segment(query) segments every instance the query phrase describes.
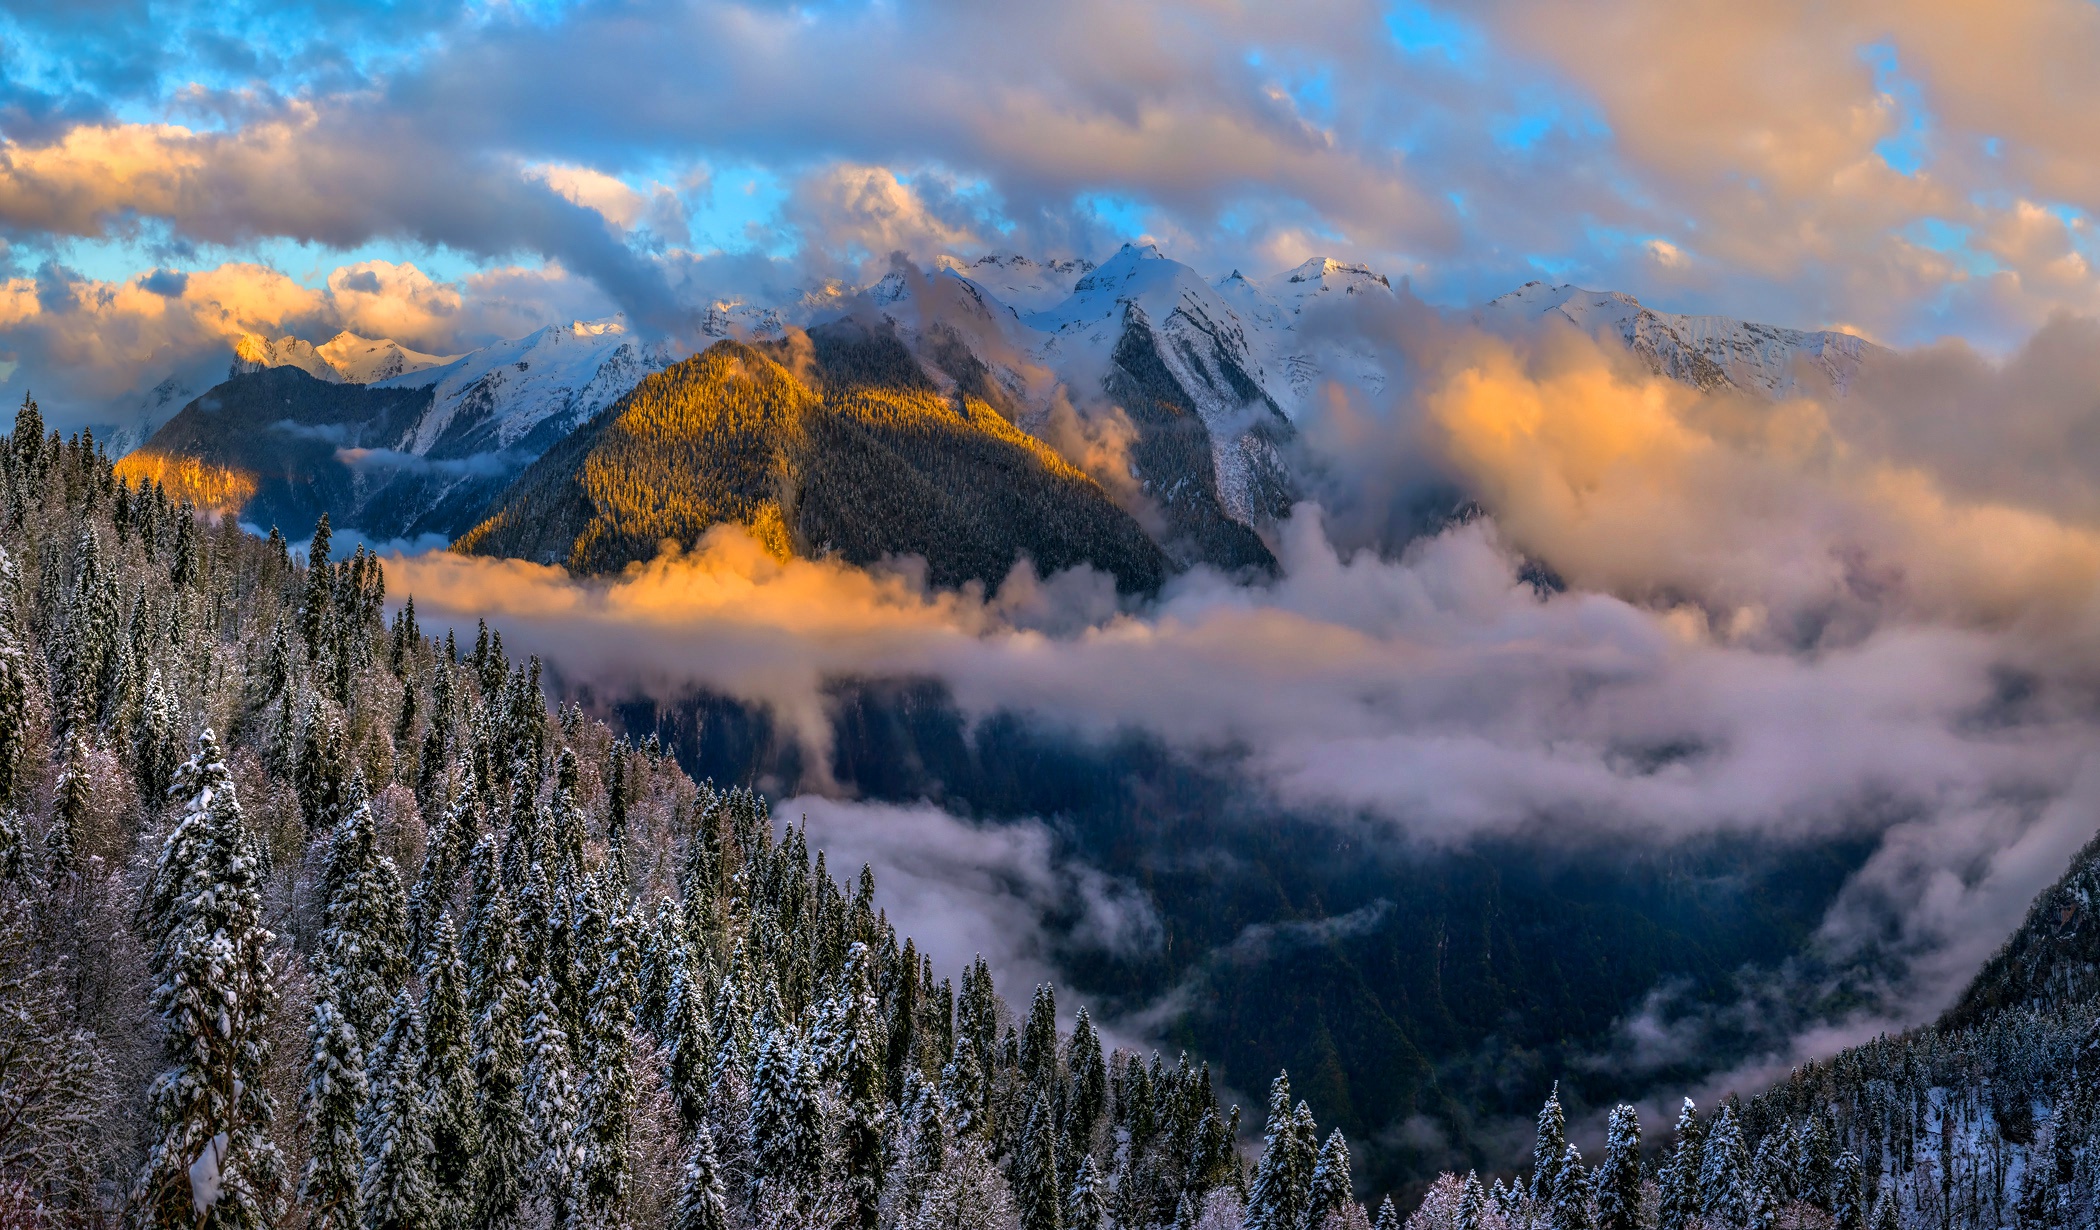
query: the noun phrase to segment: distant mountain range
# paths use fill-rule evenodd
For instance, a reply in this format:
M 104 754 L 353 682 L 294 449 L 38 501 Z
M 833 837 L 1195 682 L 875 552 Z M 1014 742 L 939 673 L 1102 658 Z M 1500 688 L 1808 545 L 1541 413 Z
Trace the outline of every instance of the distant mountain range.
M 919 481 L 976 481 L 972 466 L 1009 445 L 1055 438 L 1061 402 L 1114 402 L 1131 427 L 1114 482 L 1170 568 L 1206 563 L 1231 571 L 1274 567 L 1260 531 L 1288 511 L 1297 491 L 1289 458 L 1300 420 L 1330 381 L 1375 398 L 1393 379 L 1345 313 L 1394 295 L 1388 279 L 1366 267 L 1318 257 L 1270 278 L 1204 277 L 1149 245 L 1127 245 L 1101 264 L 996 253 L 971 263 L 943 257 L 929 273 L 900 268 L 860 292 L 805 295 L 786 305 L 716 304 L 699 323 L 703 352 L 730 340 L 756 345 L 803 387 L 824 420 L 863 391 L 945 401 L 945 428 L 912 446 L 948 452 L 913 470 Z M 552 479 L 542 458 L 606 466 L 605 440 L 633 440 L 630 401 L 679 358 L 671 343 L 640 341 L 617 319 L 550 328 L 454 357 L 344 333 L 317 347 L 295 337 L 239 339 L 224 381 L 196 395 L 176 376 L 140 397 L 136 420 L 115 439 L 128 471 L 193 485 L 192 497 L 238 498 L 243 519 L 301 534 L 322 511 L 375 541 L 450 541 L 473 530 L 476 550 L 513 544 L 524 554 L 596 568 L 652 552 L 629 541 L 609 553 L 522 532 L 515 515 L 576 478 Z M 1652 311 L 1627 295 L 1532 283 L 1488 303 L 1474 317 L 1484 328 L 1520 328 L 1549 315 L 1625 346 L 1657 373 L 1697 386 L 1784 397 L 1808 374 L 1843 391 L 1876 347 L 1854 336 Z M 1140 572 L 1150 588 L 1152 565 L 1090 530 L 1060 539 L 1036 526 L 1000 531 L 1000 541 L 1029 556 Z M 850 541 L 855 556 L 924 551 L 895 521 L 858 530 L 783 522 L 789 549 L 819 551 Z M 801 371 L 791 332 L 841 325 L 830 333 L 835 358 L 844 332 L 862 339 L 855 362 L 880 354 L 876 367 Z M 781 472 L 806 473 L 820 455 L 775 433 L 764 446 Z M 1092 524 L 1104 487 L 1062 485 L 1073 524 Z M 570 501 L 561 527 L 579 532 L 597 516 Z M 721 492 L 690 507 L 743 507 Z M 680 521 L 674 538 L 695 538 L 707 525 Z M 979 404 L 1000 421 L 988 436 Z

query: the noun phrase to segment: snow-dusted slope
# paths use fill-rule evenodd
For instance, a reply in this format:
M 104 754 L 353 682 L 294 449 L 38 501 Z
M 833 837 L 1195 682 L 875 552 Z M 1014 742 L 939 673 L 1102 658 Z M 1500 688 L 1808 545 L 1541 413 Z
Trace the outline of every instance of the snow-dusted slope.
M 968 279 L 1020 316 L 1054 307 L 1070 296 L 1077 281 L 1095 270 L 1093 262 L 1082 259 L 1047 260 L 1039 262 L 1017 253 L 995 252 L 968 264 L 949 257 L 937 262 L 938 267 Z
M 1731 387 L 1778 398 L 1794 393 L 1803 370 L 1814 372 L 1839 393 L 1845 392 L 1862 362 L 1881 348 L 1856 336 L 1835 331 L 1805 331 L 1710 315 L 1685 315 L 1656 312 L 1625 293 L 1589 291 L 1569 285 L 1553 286 L 1535 281 L 1489 302 L 1480 317 L 1485 324 L 1525 323 L 1557 315 L 1593 335 L 1616 337 L 1658 373 L 1704 389 Z
M 1287 415 L 1295 421 L 1301 417 L 1320 387 L 1329 380 L 1343 380 L 1373 398 L 1384 391 L 1389 377 L 1370 346 L 1338 329 L 1320 333 L 1306 327 L 1305 316 L 1310 309 L 1317 318 L 1325 308 L 1345 312 L 1353 301 L 1393 297 L 1388 278 L 1364 266 L 1316 256 L 1297 267 L 1256 283 L 1237 270 L 1216 282 L 1216 290 L 1243 320 L 1258 369 L 1257 377 Z
M 1076 282 L 1071 295 L 1054 307 L 1022 317 L 1024 323 L 1047 336 L 1036 351 L 1054 369 L 1105 373 L 1136 330 L 1155 337 L 1157 357 L 1208 430 L 1215 462 L 1218 497 L 1227 516 L 1244 524 L 1255 524 L 1273 513 L 1274 493 L 1265 489 L 1280 470 L 1274 443 L 1288 432 L 1288 423 L 1253 371 L 1261 365 L 1250 345 L 1245 324 L 1222 296 L 1190 267 L 1164 257 L 1154 245 L 1125 245 L 1114 257 Z
M 273 340 L 254 333 L 244 333 L 234 342 L 234 360 L 228 374 L 260 371 L 276 367 L 295 367 L 326 383 L 344 383 L 343 375 L 313 344 L 290 334 Z
M 433 404 L 402 446 L 406 453 L 448 460 L 521 448 L 535 454 L 619 398 L 648 375 L 675 360 L 668 345 L 641 343 L 618 318 L 543 328 L 522 338 L 497 343 L 438 366 L 375 382 L 377 387 L 407 388 L 433 386 Z
M 417 352 L 389 339 L 366 339 L 344 330 L 329 341 L 313 349 L 314 354 L 336 371 L 345 383 L 367 384 L 425 370 L 452 362 L 462 356 L 439 356 Z

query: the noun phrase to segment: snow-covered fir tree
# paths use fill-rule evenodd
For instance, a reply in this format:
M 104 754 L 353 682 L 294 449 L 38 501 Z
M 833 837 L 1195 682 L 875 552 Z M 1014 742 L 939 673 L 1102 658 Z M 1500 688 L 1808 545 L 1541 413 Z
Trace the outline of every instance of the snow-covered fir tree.
M 185 799 L 180 819 L 163 844 L 143 903 L 155 982 L 151 996 L 170 1066 L 154 1080 L 147 1096 L 156 1128 L 134 1196 L 152 1224 L 194 1226 L 200 1221 L 223 1230 L 271 1225 L 285 1193 L 282 1158 L 273 1139 L 274 1105 L 265 1082 L 278 989 L 269 954 L 275 938 L 263 923 L 260 873 L 233 781 L 211 730 L 198 735 L 195 753 L 179 772 L 175 789 Z

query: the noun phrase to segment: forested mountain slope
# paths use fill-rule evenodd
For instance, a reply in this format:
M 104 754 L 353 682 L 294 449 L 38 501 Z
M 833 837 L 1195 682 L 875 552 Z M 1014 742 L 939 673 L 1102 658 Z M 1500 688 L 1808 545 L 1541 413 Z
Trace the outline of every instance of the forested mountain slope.
M 387 621 L 384 574 L 363 550 L 337 563 L 324 520 L 306 558 L 121 478 L 91 446 L 50 436 L 27 405 L 0 454 L 0 1090 L 0 1225 L 414 1229 L 423 1227 L 672 1226 L 697 1230 L 828 1226 L 880 1230 L 1076 1230 L 1253 1223 L 1365 1225 L 1342 1136 L 1319 1137 L 1310 1107 L 1285 1105 L 1281 1144 L 1250 1179 L 1205 1065 L 1108 1050 L 1083 1008 L 1063 1029 L 1052 989 L 1035 987 L 1025 1014 L 1007 1008 L 981 958 L 945 979 L 887 919 L 873 875 L 830 866 L 754 794 L 693 782 L 653 739 L 634 745 L 572 707 L 549 710 L 535 663 L 512 663 L 485 626 L 471 648 L 422 632 L 410 602 Z
M 812 354 L 800 375 L 775 360 L 797 361 L 784 344 L 761 349 L 728 340 L 641 383 L 632 393 L 535 462 L 456 545 L 461 551 L 562 563 L 579 572 L 609 572 L 654 555 L 664 540 L 688 547 L 716 523 L 741 523 L 779 554 L 836 555 L 859 565 L 902 553 L 926 558 L 934 584 L 999 583 L 1024 554 L 1045 574 L 1085 562 L 1114 575 L 1125 590 L 1155 590 L 1165 576 L 1165 557 L 1099 486 L 967 391 L 940 392 L 893 333 L 847 321 L 811 331 Z
M 433 532 L 431 513 L 442 501 L 446 482 L 423 465 L 390 464 L 389 452 L 432 404 L 430 388 L 395 389 L 321 380 L 287 364 L 233 376 L 184 407 L 143 446 L 117 461 L 119 471 L 132 482 L 152 478 L 175 495 L 212 510 L 235 512 L 249 524 L 286 526 L 303 533 L 325 513 L 344 525 L 399 524 L 406 533 Z

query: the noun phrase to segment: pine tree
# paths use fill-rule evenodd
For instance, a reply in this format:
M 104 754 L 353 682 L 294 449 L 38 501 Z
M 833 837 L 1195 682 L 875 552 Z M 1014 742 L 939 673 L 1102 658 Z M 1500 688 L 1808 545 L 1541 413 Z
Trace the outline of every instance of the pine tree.
M 1724 1103 L 1711 1125 L 1701 1148 L 1699 1175 L 1700 1211 L 1708 1220 L 1740 1227 L 1749 1218 L 1751 1197 L 1748 1161 L 1739 1121 L 1733 1103 Z
M 728 1211 L 720 1167 L 712 1133 L 703 1123 L 694 1130 L 685 1168 L 685 1177 L 673 1230 L 728 1230 Z
M 158 670 L 152 670 L 144 691 L 141 719 L 136 734 L 136 778 L 141 797 L 149 812 L 157 813 L 164 802 L 180 760 L 180 722 L 175 705 Z
M 331 830 L 355 803 L 346 799 L 350 778 L 341 730 L 321 709 L 318 701 L 309 696 L 294 771 L 295 787 L 309 832 L 317 833 Z
M 1298 1209 L 1300 1230 L 1305 1230 L 1310 1220 L 1311 1181 L 1321 1144 L 1315 1119 L 1307 1102 L 1301 1099 L 1293 1109 L 1292 1126 L 1294 1141 L 1292 1174 L 1294 1198 Z M 1161 1089 L 1169 1086 L 1155 1085 Z
M 1550 1206 L 1559 1184 L 1560 1170 L 1565 1158 L 1565 1116 L 1559 1100 L 1556 1083 L 1537 1116 L 1533 1154 L 1533 1171 L 1530 1186 L 1530 1198 L 1541 1207 Z
M 589 995 L 591 1005 L 586 1032 L 587 1064 L 583 1086 L 583 1110 L 578 1136 L 580 1205 L 591 1226 L 618 1226 L 625 1213 L 630 1179 L 629 1150 L 636 1093 L 632 1061 L 633 977 L 618 958 L 620 925 L 616 917 L 605 967 Z
M 1556 1168 L 1554 1184 L 1547 1206 L 1548 1219 L 1555 1230 L 1592 1230 L 1589 1200 L 1592 1184 L 1577 1148 L 1570 1142 L 1564 1146 L 1560 1165 Z
M 1287 1073 L 1278 1073 L 1271 1086 L 1264 1147 L 1249 1193 L 1244 1219 L 1246 1230 L 1301 1230 L 1305 1201 L 1298 1185 L 1297 1135 L 1294 1130 Z
M 842 1030 L 845 1054 L 841 1069 L 844 1117 L 840 1127 L 840 1163 L 851 1210 L 848 1225 L 863 1230 L 875 1230 L 885 1177 L 884 1141 L 887 1118 L 883 1101 L 887 1077 L 882 1048 L 886 1040 L 869 970 L 870 955 L 865 945 L 857 942 L 847 950 L 845 980 L 845 1009 Z
M 1352 1198 L 1351 1160 L 1345 1137 L 1339 1128 L 1331 1132 L 1318 1152 L 1310 1180 L 1306 1224 L 1309 1230 L 1318 1230 L 1330 1215 L 1340 1212 Z
M 1096 1128 L 1105 1112 L 1107 1103 L 1107 1074 L 1099 1037 L 1084 1006 L 1077 1010 L 1074 1029 L 1066 1049 L 1071 1090 L 1066 1117 L 1067 1140 L 1066 1157 L 1077 1158 L 1090 1150 Z
M 469 975 L 469 1006 L 473 1021 L 473 1077 L 478 1099 L 480 1149 L 473 1226 L 485 1230 L 510 1224 L 524 1198 L 528 1171 L 535 1154 L 522 1089 L 526 1055 L 521 1031 L 529 993 L 521 979 L 513 934 L 515 923 L 501 882 L 491 841 L 483 838 L 470 860 L 475 868 Z
M 55 882 L 77 874 L 80 864 L 78 849 L 79 835 L 86 827 L 91 800 L 91 783 L 86 739 L 77 725 L 69 735 L 63 766 L 56 784 L 52 820 L 45 837 L 48 873 Z
M 476 1159 L 480 1156 L 480 1126 L 472 1062 L 471 1020 L 466 997 L 467 973 L 460 959 L 449 914 L 439 914 L 422 972 L 426 1048 L 420 1083 L 429 1104 L 433 1212 L 442 1224 L 457 1226 L 469 1222 L 477 1191 Z
M 816 1092 L 807 1081 L 806 1058 L 800 1041 L 791 1026 L 778 1022 L 779 1014 L 769 1005 L 758 1028 L 759 1043 L 751 1074 L 748 1137 L 753 1162 L 749 1204 L 755 1218 L 764 1211 L 793 1208 L 814 1191 L 821 1164 L 821 1143 Z
M 1061 1230 L 1063 1194 L 1057 1167 L 1058 1152 L 1055 1123 L 1048 1092 L 1037 1092 L 1029 1111 L 1015 1157 L 1012 1178 L 1020 1230 Z
M 524 1039 L 526 1053 L 525 1098 L 536 1148 L 529 1177 L 533 1189 L 546 1205 L 554 1227 L 570 1226 L 573 1212 L 573 1191 L 577 1177 L 576 1142 L 581 1116 L 574 1091 L 569 1042 L 550 985 L 544 978 L 534 981 L 530 996 L 535 1010 L 527 1024 Z
M 1457 1226 L 1453 1230 L 1480 1230 L 1487 1205 L 1487 1197 L 1481 1185 L 1476 1172 L 1469 1171 L 1459 1199 Z M 1379 1230 L 1388 1230 L 1388 1221 L 1397 1230 L 1397 1218 L 1389 1198 L 1381 1206 Z
M 1867 1211 L 1864 1172 L 1858 1156 L 1848 1149 L 1838 1154 L 1832 1165 L 1832 1185 L 1830 1208 L 1835 1230 L 1866 1230 Z
M 323 923 L 318 947 L 324 967 L 339 991 L 341 1009 L 367 1042 L 377 1034 L 389 1004 L 404 980 L 407 968 L 405 903 L 394 863 L 377 850 L 375 823 L 359 784 L 352 784 L 349 810 L 332 832 L 322 877 Z
M 708 1107 L 710 1071 L 717 1050 L 702 996 L 691 984 L 687 968 L 681 963 L 672 973 L 665 1044 L 666 1082 L 683 1128 L 689 1134 L 704 1123 Z
M 333 605 L 332 583 L 333 574 L 329 564 L 331 533 L 328 516 L 325 510 L 319 518 L 309 547 L 305 589 L 300 610 L 300 627 L 309 666 L 319 662 L 326 646 L 330 612 Z
M 1065 1216 L 1065 1230 L 1106 1230 L 1108 1207 L 1104 1182 L 1091 1155 L 1082 1154 L 1069 1199 Z
M 1641 1207 L 1641 1136 L 1637 1112 L 1630 1106 L 1622 1104 L 1615 1107 L 1609 1117 L 1605 1157 L 1596 1174 L 1595 1197 L 1597 1230 L 1637 1230 Z
M 410 952 L 420 952 L 429 937 L 429 923 L 453 896 L 460 874 L 465 869 L 478 835 L 478 803 L 469 779 L 453 802 L 430 827 L 426 842 L 423 868 L 408 898 L 408 943 Z
M 1054 988 L 1047 984 L 1037 984 L 1025 1028 L 1021 1038 L 1020 1058 L 1021 1074 L 1031 1090 L 1042 1088 L 1056 1076 L 1058 1045 Z
M 1700 1170 L 1705 1132 L 1692 1099 L 1685 1098 L 1675 1127 L 1676 1144 L 1661 1168 L 1658 1177 L 1660 1206 L 1659 1230 L 1684 1230 L 1700 1211 Z
M 15 610 L 5 591 L 11 589 L 15 578 L 13 560 L 0 549 L 0 809 L 18 805 L 19 770 L 28 735 L 26 718 L 29 686 L 23 651 L 15 630 Z
M 366 1162 L 362 1192 L 365 1230 L 433 1230 L 445 1224 L 431 1180 L 432 1146 L 424 1087 L 425 1051 L 421 1016 L 405 989 L 397 995 L 385 1047 L 387 1064 L 383 1080 L 371 1104 L 366 1134 Z
M 213 733 L 206 729 L 177 780 L 185 801 L 182 818 L 163 844 L 143 905 L 155 984 L 152 997 L 171 1067 L 153 1081 L 148 1097 L 155 1127 L 135 1201 L 151 1225 L 194 1227 L 201 1204 L 219 1230 L 265 1226 L 275 1218 L 282 1181 L 282 1162 L 268 1135 L 274 1113 L 263 1078 L 269 1062 L 269 1022 L 277 992 L 267 953 L 275 938 L 262 924 L 262 902 L 250 836 Z
M 363 1054 L 356 1030 L 338 1010 L 328 978 L 316 973 L 316 993 L 309 1033 L 306 1104 L 311 1136 L 309 1157 L 299 1191 L 299 1202 L 309 1213 L 311 1230 L 358 1230 L 361 1224 L 361 1184 L 362 1156 L 357 1127 L 368 1093 Z

